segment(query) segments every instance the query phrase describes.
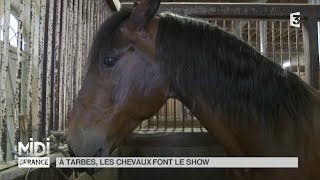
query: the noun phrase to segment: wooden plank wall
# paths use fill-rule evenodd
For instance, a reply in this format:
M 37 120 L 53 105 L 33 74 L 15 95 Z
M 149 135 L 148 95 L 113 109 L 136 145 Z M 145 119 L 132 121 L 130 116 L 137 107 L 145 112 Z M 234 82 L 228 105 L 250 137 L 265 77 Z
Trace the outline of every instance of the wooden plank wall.
M 112 12 L 106 0 L 0 0 L 0 16 L 1 26 L 0 33 L 2 38 L 0 41 L 0 83 L 0 163 L 16 158 L 12 152 L 16 150 L 17 142 L 21 141 L 25 142 L 32 137 L 36 141 L 47 137 L 51 130 L 65 130 L 68 112 L 71 108 L 79 90 L 86 70 L 86 62 L 91 44 L 96 32 L 101 24 Z M 18 24 L 16 28 L 12 27 L 15 31 L 16 46 L 12 46 L 12 36 L 9 37 L 10 23 L 13 17 L 17 20 Z M 14 53 L 15 58 L 10 58 L 9 54 L 10 49 L 14 49 Z M 10 90 L 11 85 L 14 90 Z

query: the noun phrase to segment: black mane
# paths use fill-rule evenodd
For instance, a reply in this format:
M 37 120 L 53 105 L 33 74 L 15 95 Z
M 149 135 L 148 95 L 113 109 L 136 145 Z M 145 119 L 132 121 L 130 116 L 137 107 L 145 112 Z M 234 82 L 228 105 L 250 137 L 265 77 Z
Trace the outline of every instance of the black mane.
M 294 121 L 307 110 L 310 102 L 310 93 L 305 83 L 295 74 L 285 70 L 279 65 L 267 59 L 246 43 L 240 40 L 236 37 L 214 26 L 202 21 L 176 15 L 168 13 L 160 14 L 160 22 L 157 37 L 157 51 L 164 73 L 168 74 L 175 86 L 175 90 L 181 93 L 182 99 L 186 97 L 200 97 L 206 101 L 213 110 L 217 110 L 224 113 L 229 116 L 230 121 L 237 121 L 244 125 L 253 120 L 260 120 L 257 122 L 267 129 L 273 128 L 275 123 L 279 120 L 279 112 L 283 110 L 287 111 Z

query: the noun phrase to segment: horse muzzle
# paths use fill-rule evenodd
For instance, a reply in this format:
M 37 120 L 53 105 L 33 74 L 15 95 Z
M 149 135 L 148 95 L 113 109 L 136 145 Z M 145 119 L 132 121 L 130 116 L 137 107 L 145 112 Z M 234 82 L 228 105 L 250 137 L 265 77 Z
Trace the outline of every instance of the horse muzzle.
M 107 152 L 106 151 L 106 146 L 104 134 L 100 133 L 99 132 L 94 130 L 81 128 L 76 128 L 78 129 L 74 129 L 71 133 L 69 130 L 66 140 L 68 145 L 69 151 L 71 156 L 76 157 L 100 157 L 104 156 Z

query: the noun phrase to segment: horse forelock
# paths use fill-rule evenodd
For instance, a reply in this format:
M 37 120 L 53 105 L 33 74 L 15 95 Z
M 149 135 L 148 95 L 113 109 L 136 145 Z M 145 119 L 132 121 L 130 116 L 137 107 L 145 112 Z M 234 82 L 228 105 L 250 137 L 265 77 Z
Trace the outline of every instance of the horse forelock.
M 176 89 L 184 97 L 195 97 L 199 96 L 206 100 L 213 110 L 224 111 L 231 121 L 239 120 L 241 124 L 245 125 L 257 119 L 266 131 L 272 129 L 280 118 L 280 112 L 287 111 L 292 120 L 296 122 L 304 118 L 296 118 L 302 116 L 307 115 L 307 110 L 310 104 L 310 93 L 307 86 L 297 75 L 285 70 L 279 65 L 269 60 L 243 41 L 219 28 L 202 21 L 176 15 L 168 13 L 160 14 L 160 19 L 157 37 L 157 53 L 161 60 L 161 69 L 171 78 Z
M 97 32 L 96 34 L 89 53 L 89 63 L 91 63 L 96 62 L 94 61 L 98 59 L 99 52 L 100 52 L 102 48 L 106 49 L 110 48 L 112 40 L 115 38 L 115 33 L 116 31 L 119 27 L 122 22 L 129 17 L 132 11 L 132 9 L 128 9 L 124 8 L 125 9 L 121 9 L 121 11 L 115 13 L 108 18 L 105 22 L 101 24 L 101 26 Z

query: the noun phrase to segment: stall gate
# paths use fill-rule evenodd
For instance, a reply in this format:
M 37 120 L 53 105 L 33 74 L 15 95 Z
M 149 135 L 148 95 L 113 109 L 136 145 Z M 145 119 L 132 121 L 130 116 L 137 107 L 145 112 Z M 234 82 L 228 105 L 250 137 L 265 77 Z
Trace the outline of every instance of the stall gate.
M 81 83 L 87 67 L 87 59 L 92 40 L 101 23 L 111 14 L 115 7 L 105 0 L 0 0 L 0 44 L 1 74 L 0 87 L 1 91 L 0 136 L 1 143 L 0 150 L 0 163 L 13 159 L 18 141 L 27 142 L 31 136 L 36 141 L 48 136 L 51 130 L 56 130 L 64 131 L 66 127 L 66 121 L 67 113 L 72 106 L 73 101 L 81 87 Z

